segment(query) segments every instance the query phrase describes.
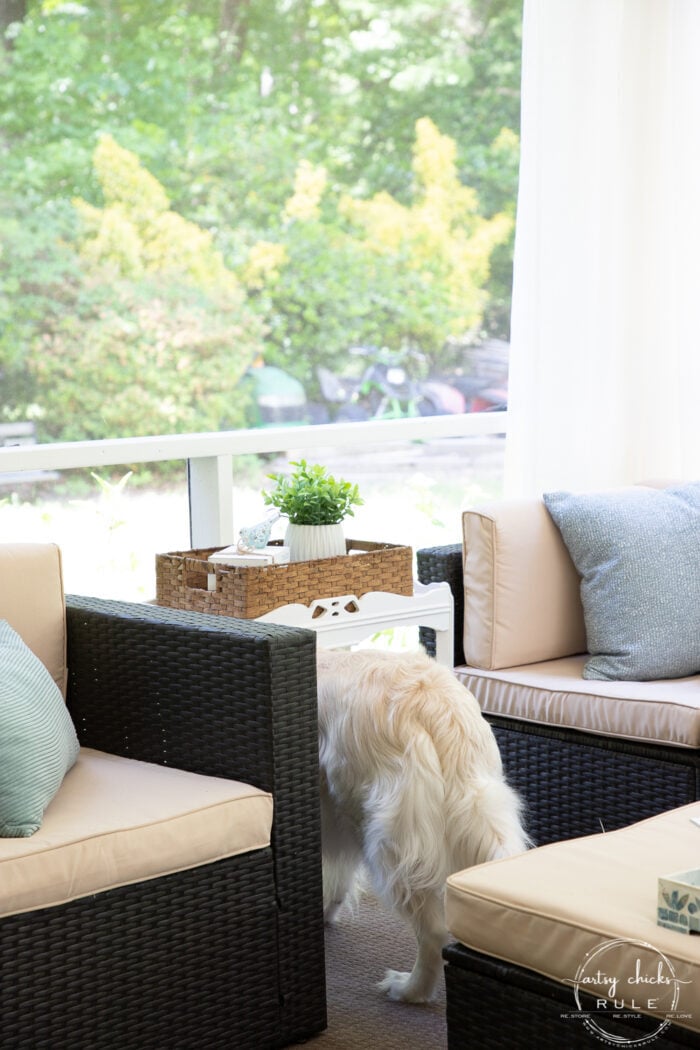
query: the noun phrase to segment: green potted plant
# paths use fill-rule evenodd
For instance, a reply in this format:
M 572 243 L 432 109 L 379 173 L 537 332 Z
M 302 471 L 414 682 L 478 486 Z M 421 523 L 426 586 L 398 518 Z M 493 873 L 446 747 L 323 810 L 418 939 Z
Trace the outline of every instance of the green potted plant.
M 274 473 L 267 476 L 276 483 L 272 491 L 262 493 L 265 504 L 273 506 L 289 520 L 284 543 L 290 547 L 290 561 L 301 561 L 347 554 L 342 522 L 346 516 L 354 516 L 353 506 L 363 504 L 356 485 L 344 480 L 333 478 L 322 465 L 308 465 L 304 459 L 289 464 L 296 469 L 292 474 Z

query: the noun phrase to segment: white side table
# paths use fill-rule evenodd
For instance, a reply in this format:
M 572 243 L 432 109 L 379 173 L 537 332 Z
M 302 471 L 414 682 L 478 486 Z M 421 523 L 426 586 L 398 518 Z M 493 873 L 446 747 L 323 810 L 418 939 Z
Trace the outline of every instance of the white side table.
M 309 628 L 317 632 L 319 644 L 327 649 L 356 643 L 379 631 L 398 626 L 421 626 L 433 628 L 436 633 L 436 661 L 453 668 L 453 597 L 448 583 L 442 582 L 425 585 L 415 582 L 413 595 L 409 596 L 383 592 L 369 592 L 361 597 L 346 595 L 317 599 L 309 605 L 291 604 L 280 607 L 256 618 L 260 621 Z

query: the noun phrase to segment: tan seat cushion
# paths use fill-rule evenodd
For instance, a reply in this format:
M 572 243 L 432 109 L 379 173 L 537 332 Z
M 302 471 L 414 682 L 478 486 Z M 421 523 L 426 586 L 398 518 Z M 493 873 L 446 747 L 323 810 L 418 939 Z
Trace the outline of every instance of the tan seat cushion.
M 55 544 L 0 544 L 0 619 L 6 620 L 48 669 L 65 698 L 66 692 L 66 629 L 64 593 L 60 550 Z
M 563 983 L 574 983 L 587 956 L 609 939 L 622 939 L 619 947 L 605 955 L 605 966 L 618 980 L 616 992 L 619 999 L 636 991 L 638 1008 L 654 1016 L 645 1000 L 650 985 L 629 983 L 640 957 L 642 974 L 655 974 L 658 964 L 658 952 L 663 952 L 681 982 L 678 1007 L 686 1016 L 677 1022 L 700 1032 L 700 938 L 657 926 L 658 877 L 700 867 L 700 828 L 691 822 L 690 816 L 700 817 L 700 803 L 695 803 L 617 831 L 543 846 L 520 856 L 481 865 L 449 877 L 445 909 L 451 936 L 472 949 L 527 968 Z M 605 988 L 581 988 L 609 998 Z M 628 943 L 632 940 L 646 942 L 653 951 Z M 649 995 L 661 994 L 657 984 Z
M 29 838 L 0 839 L 0 917 L 58 904 L 104 890 L 169 874 L 270 845 L 273 803 L 271 795 L 244 783 L 204 776 L 111 755 L 83 748 L 77 761 L 66 776 L 59 791 L 46 810 L 42 828 Z
M 525 499 L 490 503 L 463 513 L 464 585 L 464 649 L 466 661 L 470 666 L 488 669 L 510 667 L 557 658 L 586 651 L 586 639 L 578 575 L 560 534 L 540 499 Z
M 566 727 L 609 737 L 690 747 L 700 747 L 700 676 L 670 680 L 639 682 L 618 682 L 582 679 L 584 655 L 491 671 L 465 667 L 455 668 L 456 675 L 476 698 L 484 712 L 559 727 Z

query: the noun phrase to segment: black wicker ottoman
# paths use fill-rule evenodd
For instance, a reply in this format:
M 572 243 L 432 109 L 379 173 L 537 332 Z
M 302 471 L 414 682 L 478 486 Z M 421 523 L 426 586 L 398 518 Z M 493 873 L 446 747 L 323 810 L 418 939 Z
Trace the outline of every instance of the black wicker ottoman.
M 689 818 L 700 817 L 700 802 L 614 832 L 542 847 L 517 857 L 478 866 L 448 879 L 447 922 L 456 941 L 445 948 L 449 1050 L 518 1050 L 580 1048 L 607 1045 L 650 1045 L 661 1048 L 700 1047 L 700 939 L 657 925 L 658 876 L 695 868 L 700 860 L 700 830 Z

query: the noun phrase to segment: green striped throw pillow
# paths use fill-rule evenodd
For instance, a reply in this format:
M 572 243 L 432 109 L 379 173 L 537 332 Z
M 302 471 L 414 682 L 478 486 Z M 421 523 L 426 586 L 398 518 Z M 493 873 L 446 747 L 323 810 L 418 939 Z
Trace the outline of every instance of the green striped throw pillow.
M 46 668 L 6 621 L 0 621 L 0 837 L 28 837 L 41 827 L 45 809 L 58 790 L 66 773 L 77 759 L 79 748 L 77 736 L 61 692 Z

